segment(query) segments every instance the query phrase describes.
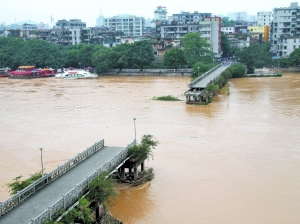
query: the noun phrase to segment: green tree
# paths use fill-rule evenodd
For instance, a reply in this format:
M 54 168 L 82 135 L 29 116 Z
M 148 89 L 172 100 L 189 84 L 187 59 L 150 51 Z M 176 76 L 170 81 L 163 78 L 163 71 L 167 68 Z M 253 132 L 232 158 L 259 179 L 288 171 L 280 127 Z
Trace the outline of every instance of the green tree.
M 12 183 L 8 183 L 7 186 L 9 189 L 10 194 L 13 195 L 25 188 L 34 182 L 42 177 L 42 176 L 41 172 L 37 172 L 39 173 L 31 174 L 29 178 L 24 180 L 21 180 L 22 176 L 19 176 L 13 179 L 14 181 Z
M 68 47 L 65 52 L 66 66 L 69 67 L 78 67 L 79 63 L 78 54 L 79 56 L 79 50 L 77 49 L 77 45 L 69 47 Z
M 25 42 L 25 45 L 20 49 L 20 53 L 18 54 L 17 59 L 21 66 L 22 65 L 33 65 L 37 67 L 43 68 L 44 67 L 52 67 L 56 68 L 61 67 L 65 64 L 63 53 L 62 52 L 57 45 L 41 40 L 36 39 L 32 39 Z
M 230 71 L 232 75 L 230 76 L 233 78 L 238 78 L 242 77 L 245 73 L 246 70 L 242 64 L 235 64 L 231 65 L 228 69 L 227 67 L 228 71 Z
M 300 48 L 298 48 L 294 50 L 290 55 L 288 61 L 289 61 L 288 64 L 292 66 L 299 66 L 300 64 Z
M 200 34 L 196 33 L 188 33 L 181 38 L 183 46 L 183 48 L 185 59 L 188 63 L 189 65 L 193 66 L 195 63 L 200 61 L 208 57 L 210 58 L 212 54 L 210 50 L 210 45 L 207 41 L 207 40 L 201 37 Z
M 229 17 L 223 17 L 222 20 L 222 27 L 234 27 L 236 22 L 234 20 L 230 20 Z
M 174 67 L 176 69 L 180 66 L 186 64 L 186 63 L 183 50 L 182 50 L 177 47 L 174 47 L 170 50 L 166 51 L 166 52 L 163 59 L 163 65 L 166 66 Z
M 25 44 L 25 42 L 23 39 L 8 37 L 0 37 L 0 67 L 10 67 L 11 69 L 15 69 L 20 65 L 21 65 L 19 60 L 18 59 L 18 55 L 20 54 L 21 50 Z
M 113 63 L 115 68 L 119 68 L 121 70 L 125 67 L 129 66 L 128 65 L 128 58 L 127 53 L 129 48 L 129 44 L 119 44 L 112 48 L 113 60 L 114 61 Z
M 99 46 L 98 50 L 95 52 L 93 54 L 91 58 L 92 64 L 95 68 L 97 73 L 99 74 L 107 71 L 113 67 L 113 63 L 114 61 L 112 49 L 103 46 Z
M 88 67 L 93 65 L 92 59 L 92 55 L 100 49 L 98 48 L 104 47 L 102 46 L 90 44 L 84 44 L 82 43 L 78 45 L 78 60 L 82 67 L 83 66 Z
M 151 135 L 143 135 L 142 140 L 141 138 L 141 143 L 135 145 L 128 150 L 128 155 L 133 158 L 138 159 L 147 159 L 152 158 L 153 160 L 153 152 L 152 150 L 160 143 L 157 141 L 153 139 L 155 138 Z
M 139 41 L 129 45 L 129 50 L 128 48 L 127 55 L 128 57 L 131 62 L 132 63 L 136 65 L 142 70 L 143 70 L 144 66 L 150 66 L 155 59 L 155 57 L 153 51 L 153 50 L 149 41 L 143 40 L 145 41 Z
M 236 50 L 232 47 L 231 47 L 228 39 L 226 35 L 224 34 L 222 34 L 221 39 L 221 48 L 223 53 L 222 54 L 223 57 L 229 57 L 233 56 L 233 55 L 235 51 Z
M 270 48 L 271 48 L 270 44 L 255 44 L 248 47 L 246 47 L 240 50 L 236 51 L 235 55 L 239 62 L 245 64 L 249 70 L 253 67 L 257 68 L 261 68 L 265 66 L 268 66 L 272 64 L 272 53 L 270 52 Z
M 105 177 L 109 174 L 106 172 L 102 172 L 95 180 L 90 183 L 89 188 L 90 193 L 86 196 L 90 202 L 102 203 L 100 204 L 110 205 L 114 200 L 117 195 L 115 191 L 114 190 L 115 183 L 113 179 L 107 178 Z
M 200 61 L 202 62 L 196 62 L 198 63 L 194 64 L 192 74 L 192 78 L 195 78 L 202 75 L 204 73 L 208 71 L 213 68 L 213 65 L 211 63 L 207 63 Z M 199 74 L 198 73 L 199 70 Z M 198 68 L 199 66 L 199 69 Z

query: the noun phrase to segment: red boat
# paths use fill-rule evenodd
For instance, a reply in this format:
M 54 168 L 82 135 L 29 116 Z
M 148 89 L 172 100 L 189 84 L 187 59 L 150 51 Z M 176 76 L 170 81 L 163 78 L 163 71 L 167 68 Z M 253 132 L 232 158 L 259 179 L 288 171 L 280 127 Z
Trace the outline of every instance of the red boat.
M 18 70 L 10 72 L 10 74 L 9 78 L 16 79 L 27 79 L 38 78 L 55 76 L 56 72 L 56 70 L 50 68 L 40 69 L 35 69 L 35 66 L 20 66 L 19 65 Z

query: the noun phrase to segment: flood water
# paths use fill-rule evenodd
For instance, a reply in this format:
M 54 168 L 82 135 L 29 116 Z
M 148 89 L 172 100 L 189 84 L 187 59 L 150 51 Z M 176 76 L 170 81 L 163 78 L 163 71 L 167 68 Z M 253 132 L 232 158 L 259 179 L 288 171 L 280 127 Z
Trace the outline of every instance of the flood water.
M 43 146 L 43 154 L 44 166 L 48 172 L 101 139 L 105 138 L 105 145 L 114 146 L 125 146 L 134 140 L 134 128 L 133 117 L 137 118 L 136 123 L 137 139 L 146 134 L 153 134 L 160 143 L 154 152 L 154 160 L 146 161 L 146 166 L 155 168 L 155 178 L 150 182 L 139 187 L 121 190 L 115 204 L 111 209 L 113 215 L 127 223 L 299 223 L 300 217 L 300 136 L 300 74 L 292 73 L 284 73 L 283 77 L 268 77 L 232 79 L 229 83 L 230 95 L 222 94 L 215 98 L 213 103 L 205 106 L 186 105 L 182 94 L 186 91 L 188 79 L 184 77 L 119 77 L 107 76 L 94 80 L 62 80 L 53 78 L 28 80 L 13 80 L 5 78 L 0 78 L 0 201 L 7 199 L 9 194 L 5 185 L 15 177 L 20 175 L 27 176 L 41 169 L 39 146 Z M 184 101 L 172 102 L 153 101 L 153 96 L 170 95 L 178 97 Z

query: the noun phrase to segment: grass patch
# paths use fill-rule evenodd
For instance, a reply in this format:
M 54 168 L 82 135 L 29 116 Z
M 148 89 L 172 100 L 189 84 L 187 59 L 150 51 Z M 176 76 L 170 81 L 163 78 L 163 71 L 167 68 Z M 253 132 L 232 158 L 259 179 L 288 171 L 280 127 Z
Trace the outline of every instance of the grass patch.
M 179 101 L 181 100 L 177 98 L 170 95 L 167 96 L 153 97 L 153 100 L 168 101 Z

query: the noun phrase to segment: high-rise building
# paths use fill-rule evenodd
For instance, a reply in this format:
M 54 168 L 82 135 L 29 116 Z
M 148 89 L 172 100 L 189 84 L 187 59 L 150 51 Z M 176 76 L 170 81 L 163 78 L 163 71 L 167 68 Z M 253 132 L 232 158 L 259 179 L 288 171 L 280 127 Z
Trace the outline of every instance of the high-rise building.
M 158 6 L 156 10 L 154 12 L 155 16 L 154 14 L 154 22 L 165 21 L 167 20 L 167 11 L 166 7 Z
M 122 31 L 123 32 L 125 36 L 142 36 L 144 32 L 145 28 L 145 21 L 144 17 L 139 17 L 132 15 L 120 15 L 108 18 L 104 18 L 104 26 L 112 30 L 118 31 Z
M 271 25 L 270 32 L 270 41 L 272 45 L 271 49 L 274 55 L 285 57 L 290 55 L 295 49 L 300 47 L 300 8 L 297 2 L 292 2 L 289 7 L 282 7 L 273 9 L 273 21 Z
M 273 18 L 272 16 L 272 12 L 271 11 L 269 12 L 258 12 L 257 15 L 257 26 L 267 26 L 265 25 L 269 26 Z
M 96 26 L 99 27 L 103 27 L 104 25 L 104 16 L 102 14 L 102 10 L 100 10 L 100 14 L 96 20 Z

